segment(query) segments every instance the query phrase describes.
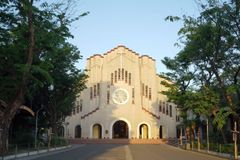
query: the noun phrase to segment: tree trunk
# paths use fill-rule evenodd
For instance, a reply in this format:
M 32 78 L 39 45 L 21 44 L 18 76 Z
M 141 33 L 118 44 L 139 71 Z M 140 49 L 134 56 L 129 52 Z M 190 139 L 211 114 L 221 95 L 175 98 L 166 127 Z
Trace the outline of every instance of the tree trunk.
M 223 139 L 223 143 L 226 144 L 227 144 L 226 136 L 223 130 L 224 129 L 220 129 L 221 134 Z
M 3 126 L 3 125 L 1 122 L 0 129 L 0 155 L 6 153 L 8 148 L 8 138 L 9 128 L 7 126 Z
M 50 126 L 52 129 L 52 133 L 55 135 L 57 135 L 57 128 L 58 130 L 57 121 L 57 117 L 56 119 L 57 110 L 56 112 L 54 108 L 53 107 L 53 112 L 50 114 L 52 115 L 50 119 Z

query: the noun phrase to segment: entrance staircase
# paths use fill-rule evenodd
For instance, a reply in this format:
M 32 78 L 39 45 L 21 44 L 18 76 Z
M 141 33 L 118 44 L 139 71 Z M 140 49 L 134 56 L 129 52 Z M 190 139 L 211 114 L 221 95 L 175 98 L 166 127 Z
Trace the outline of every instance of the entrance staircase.
M 70 143 L 75 144 L 166 144 L 167 141 L 164 139 L 86 139 L 77 138 L 73 139 L 69 139 Z

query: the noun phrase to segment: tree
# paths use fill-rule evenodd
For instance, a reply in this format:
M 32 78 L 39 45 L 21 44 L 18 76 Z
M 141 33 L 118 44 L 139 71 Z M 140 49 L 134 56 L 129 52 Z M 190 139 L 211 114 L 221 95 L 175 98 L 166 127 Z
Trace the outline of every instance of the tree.
M 17 14 L 18 16 L 25 15 L 25 19 L 22 19 L 23 23 L 20 25 L 18 20 L 12 17 L 14 16 L 14 11 L 11 12 L 9 5 L 12 3 L 9 1 L 4 1 L 1 6 L 1 12 L 4 16 L 1 20 L 1 30 L 3 31 L 3 35 L 0 36 L 2 40 L 4 35 L 8 36 L 6 40 L 1 42 L 1 49 L 2 47 L 5 55 L 3 60 L 8 65 L 12 63 L 7 54 L 9 54 L 7 49 L 12 49 L 9 51 L 17 52 L 17 46 L 23 43 L 17 43 L 15 47 L 14 42 L 21 39 L 18 37 L 18 34 L 23 34 L 24 32 L 22 30 L 10 33 L 12 29 L 21 28 L 22 26 L 22 29 L 27 27 L 27 32 L 25 31 L 25 39 L 28 44 L 22 50 L 23 55 L 26 59 L 25 65 L 18 61 L 18 64 L 14 63 L 16 66 L 15 70 L 7 69 L 6 71 L 2 64 L 1 68 L 3 79 L 3 81 L 1 77 L 1 82 L 3 82 L 3 89 L 4 96 L 0 99 L 7 105 L 1 106 L 0 129 L 1 129 L 0 148 L 0 153 L 5 152 L 7 148 L 8 130 L 12 120 L 16 112 L 22 104 L 24 100 L 24 97 L 29 78 L 30 68 L 32 64 L 34 53 L 34 49 L 35 43 L 34 38 L 33 15 L 33 0 L 29 1 L 16 2 L 14 5 L 19 9 Z M 11 76 L 10 80 L 18 84 L 10 84 L 14 87 L 10 89 L 15 89 L 15 94 L 10 91 L 12 95 L 11 97 L 7 97 L 7 95 L 4 91 L 9 89 L 6 83 L 5 76 Z M 3 23 L 6 19 L 7 23 Z M 19 71 L 21 73 L 15 73 Z M 16 25 L 16 27 L 12 26 Z
M 201 4 L 202 10 L 199 17 L 195 18 L 186 16 L 184 15 L 182 19 L 185 25 L 180 29 L 179 34 L 182 38 L 183 48 L 174 59 L 165 58 L 163 62 L 166 66 L 171 68 L 171 63 L 181 65 L 174 68 L 171 72 L 166 74 L 173 80 L 178 88 L 175 93 L 182 96 L 176 98 L 181 100 L 180 103 L 176 101 L 179 104 L 184 108 L 198 114 L 205 114 L 212 109 L 214 109 L 214 124 L 222 131 L 227 119 L 232 117 L 235 120 L 239 121 L 239 85 L 240 69 L 239 63 L 240 59 L 239 36 L 239 15 L 239 0 L 228 2 L 224 2 L 208 0 L 206 4 Z M 188 73 L 192 73 L 191 84 L 183 88 L 189 92 L 183 92 L 182 87 L 185 85 L 175 78 L 179 76 L 181 80 L 189 81 L 186 77 Z M 209 93 L 211 93 L 211 99 L 205 97 L 206 93 L 206 88 Z M 166 18 L 170 20 L 176 20 L 170 16 Z M 184 67 L 186 70 L 179 70 Z M 226 140 L 223 135 L 224 143 Z M 190 72 L 186 69 L 192 70 Z
M 74 63 L 81 58 L 78 49 L 74 46 L 67 42 L 67 38 L 74 38 L 69 31 L 69 27 L 72 22 L 87 14 L 85 13 L 71 19 L 66 14 L 66 9 L 62 13 L 60 9 L 63 4 L 55 4 L 49 5 L 45 2 L 39 7 L 34 6 L 33 0 L 14 1 L 8 0 L 3 0 L 0 4 L 0 57 L 1 61 L 0 66 L 0 103 L 0 127 L 1 131 L 0 138 L 0 153 L 5 153 L 7 150 L 8 130 L 12 120 L 20 106 L 24 104 L 27 104 L 35 106 L 35 110 L 39 107 L 43 104 L 46 110 L 50 110 L 53 105 L 52 100 L 59 103 L 53 103 L 59 105 L 64 116 L 69 111 L 76 97 L 77 92 L 81 91 L 84 87 L 85 77 L 83 73 L 74 66 Z M 33 96 L 39 95 L 40 89 L 44 93 L 49 93 L 45 104 L 35 100 L 37 99 Z M 55 86 L 52 91 L 50 86 Z M 60 102 L 60 96 L 64 96 Z M 62 95 L 58 94 L 62 91 Z

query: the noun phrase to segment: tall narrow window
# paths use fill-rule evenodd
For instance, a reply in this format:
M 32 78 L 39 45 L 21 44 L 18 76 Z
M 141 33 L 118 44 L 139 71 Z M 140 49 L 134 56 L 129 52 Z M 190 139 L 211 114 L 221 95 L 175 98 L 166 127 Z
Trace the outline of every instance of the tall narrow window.
M 149 100 L 151 100 L 152 99 L 151 88 L 149 88 Z
M 119 67 L 118 72 L 118 80 L 121 80 L 121 69 Z
M 166 115 L 170 114 L 169 113 L 168 103 L 166 103 Z
M 125 83 L 127 83 L 128 79 L 128 73 L 129 72 L 125 71 Z
M 162 112 L 162 101 L 159 101 L 159 112 Z
M 142 91 L 142 96 L 144 96 L 144 89 L 145 87 L 143 82 L 142 85 L 142 89 L 141 93 Z
M 115 83 L 117 83 L 117 71 L 115 71 Z
M 75 113 L 75 107 L 73 107 L 73 116 Z
M 80 100 L 80 112 L 82 112 L 83 100 Z
M 135 98 L 135 90 L 136 89 L 132 88 L 132 98 Z
M 93 97 L 93 89 L 94 88 L 90 87 L 90 99 L 94 98 Z
M 100 83 L 97 83 L 97 96 L 101 95 L 100 94 Z
M 77 111 L 77 113 L 79 113 L 80 105 L 79 101 L 77 101 L 77 107 L 76 105 Z
M 136 89 L 132 88 L 132 104 L 136 103 L 135 102 L 134 100 L 135 98 L 135 90 Z
M 148 97 L 148 86 L 146 84 L 145 89 L 145 97 Z
M 108 89 L 107 94 L 107 104 L 111 103 L 110 102 L 110 91 Z
M 131 73 L 129 73 L 129 85 L 131 85 Z
M 165 115 L 165 102 L 161 103 L 163 104 L 163 112 Z
M 178 115 L 176 115 L 176 121 L 179 122 L 180 120 L 180 116 Z
M 94 85 L 94 97 L 96 97 L 96 85 Z
M 122 67 L 122 79 L 124 82 L 124 69 Z
M 172 117 L 172 105 L 169 106 L 170 113 L 170 117 Z
M 111 85 L 113 85 L 113 78 L 114 74 L 112 72 L 111 74 Z

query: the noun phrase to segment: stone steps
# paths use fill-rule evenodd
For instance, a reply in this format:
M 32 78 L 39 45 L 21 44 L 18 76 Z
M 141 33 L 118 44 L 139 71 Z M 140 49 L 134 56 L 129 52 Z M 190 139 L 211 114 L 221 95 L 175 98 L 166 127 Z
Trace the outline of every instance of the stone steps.
M 166 140 L 162 139 L 80 139 L 77 138 L 73 139 L 69 139 L 70 143 L 75 144 L 166 144 Z

